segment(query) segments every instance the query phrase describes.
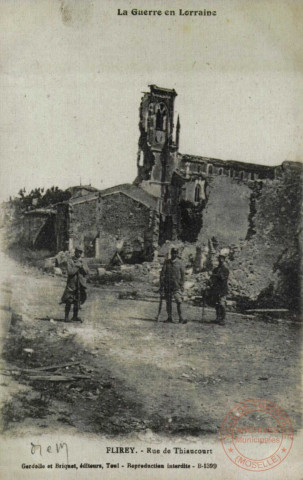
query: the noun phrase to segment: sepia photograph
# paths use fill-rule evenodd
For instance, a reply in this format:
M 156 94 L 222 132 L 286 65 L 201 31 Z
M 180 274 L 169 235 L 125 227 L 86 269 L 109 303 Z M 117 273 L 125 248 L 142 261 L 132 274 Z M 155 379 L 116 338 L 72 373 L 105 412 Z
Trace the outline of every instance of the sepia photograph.
M 0 0 L 1 78 L 0 261 L 1 270 L 0 449 L 0 478 L 9 479 L 179 478 L 250 479 L 300 479 L 302 470 L 302 233 L 303 81 L 302 3 L 298 0 L 209 0 L 205 3 L 156 0 L 152 5 L 145 1 L 73 0 Z

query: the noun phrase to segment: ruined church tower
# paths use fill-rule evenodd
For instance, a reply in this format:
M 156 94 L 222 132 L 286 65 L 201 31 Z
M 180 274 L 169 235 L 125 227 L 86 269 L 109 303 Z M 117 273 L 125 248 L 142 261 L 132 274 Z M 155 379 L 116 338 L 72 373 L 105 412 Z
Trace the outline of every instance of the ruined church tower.
M 158 87 L 155 85 L 150 85 L 150 91 L 145 93 L 141 100 L 139 128 L 140 130 L 139 145 L 137 161 L 138 175 L 135 182 L 151 194 L 162 199 L 162 209 L 166 210 L 167 206 L 165 206 L 172 174 L 176 167 L 180 127 L 179 120 L 177 127 L 177 132 L 174 132 L 174 101 L 177 94 L 174 89 L 167 89 Z

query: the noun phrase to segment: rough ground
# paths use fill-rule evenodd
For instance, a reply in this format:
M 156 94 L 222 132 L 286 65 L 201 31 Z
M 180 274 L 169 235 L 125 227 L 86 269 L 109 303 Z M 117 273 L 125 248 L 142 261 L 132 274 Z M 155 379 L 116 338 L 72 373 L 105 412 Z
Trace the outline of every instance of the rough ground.
M 63 308 L 58 303 L 64 287 L 64 278 L 50 276 L 30 267 L 23 267 L 4 256 L 1 260 L 5 280 L 2 284 L 3 352 L 1 388 L 4 392 L 2 410 L 2 430 L 8 433 L 45 432 L 59 428 L 71 431 L 113 434 L 149 430 L 171 434 L 190 434 L 217 433 L 225 415 L 236 403 L 252 397 L 268 399 L 277 403 L 287 411 L 296 430 L 300 425 L 300 325 L 287 319 L 251 318 L 229 313 L 226 328 L 209 324 L 214 318 L 214 312 L 208 308 L 202 321 L 202 308 L 184 305 L 185 315 L 189 322 L 185 325 L 155 323 L 154 319 L 157 308 L 156 301 L 118 299 L 118 292 L 131 287 L 121 285 L 89 287 L 89 298 L 82 311 L 84 324 L 63 323 Z M 38 380 L 19 370 L 73 362 L 72 366 L 52 370 L 51 374 L 86 376 L 62 382 Z M 22 321 L 14 315 L 14 326 L 9 321 L 12 312 L 22 315 Z M 164 308 L 161 319 L 165 319 Z

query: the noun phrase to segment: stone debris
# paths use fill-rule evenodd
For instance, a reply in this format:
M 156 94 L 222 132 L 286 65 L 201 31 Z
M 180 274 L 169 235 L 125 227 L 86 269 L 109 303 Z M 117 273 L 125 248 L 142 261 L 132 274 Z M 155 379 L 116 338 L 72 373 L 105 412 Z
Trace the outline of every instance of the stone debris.
M 195 286 L 195 282 L 191 281 L 185 281 L 184 286 L 184 290 L 187 290 L 191 289 Z
M 98 275 L 100 277 L 101 277 L 107 274 L 107 272 L 105 268 L 101 268 L 101 267 L 97 269 Z
M 29 354 L 33 354 L 34 352 L 34 350 L 30 348 L 24 348 L 23 351 Z
M 62 270 L 60 270 L 62 269 L 58 267 L 54 267 L 53 272 L 55 275 L 62 276 L 63 274 Z
M 44 263 L 44 270 L 48 272 L 52 272 L 54 268 L 57 264 L 56 257 L 49 257 L 51 258 L 47 258 Z
M 138 291 L 134 291 L 136 290 L 132 291 L 129 291 L 119 292 L 118 297 L 120 299 L 137 299 L 138 297 Z

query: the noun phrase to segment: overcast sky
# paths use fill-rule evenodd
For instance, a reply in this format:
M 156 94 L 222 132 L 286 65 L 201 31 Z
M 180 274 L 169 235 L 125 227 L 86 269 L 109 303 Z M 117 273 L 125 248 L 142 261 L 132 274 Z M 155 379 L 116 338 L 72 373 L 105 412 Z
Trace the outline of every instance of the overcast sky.
M 63 189 L 73 185 L 90 183 L 100 189 L 119 183 L 132 182 L 136 175 L 136 160 L 138 137 L 138 112 L 142 91 L 147 91 L 149 84 L 175 89 L 178 93 L 175 106 L 181 120 L 180 152 L 184 153 L 272 165 L 288 160 L 302 160 L 303 42 L 303 2 L 294 0 L 186 1 L 181 1 L 69 0 L 0 0 L 1 82 L 0 124 L 1 130 L 1 200 L 16 194 L 22 188 L 57 185 Z M 217 16 L 179 16 L 179 8 L 216 10 Z M 131 16 L 131 8 L 151 8 L 163 10 L 163 16 Z M 128 10 L 128 16 L 117 16 L 117 8 Z M 164 16 L 165 9 L 176 10 L 176 16 Z

